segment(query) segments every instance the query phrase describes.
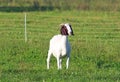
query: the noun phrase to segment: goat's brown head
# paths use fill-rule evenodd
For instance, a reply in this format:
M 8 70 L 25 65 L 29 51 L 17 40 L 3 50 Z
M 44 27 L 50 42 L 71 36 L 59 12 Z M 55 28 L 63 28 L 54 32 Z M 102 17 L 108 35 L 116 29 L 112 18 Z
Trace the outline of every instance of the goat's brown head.
M 72 28 L 70 24 L 66 23 L 67 24 L 61 24 L 60 34 L 61 33 L 63 35 L 74 35 L 73 32 Z

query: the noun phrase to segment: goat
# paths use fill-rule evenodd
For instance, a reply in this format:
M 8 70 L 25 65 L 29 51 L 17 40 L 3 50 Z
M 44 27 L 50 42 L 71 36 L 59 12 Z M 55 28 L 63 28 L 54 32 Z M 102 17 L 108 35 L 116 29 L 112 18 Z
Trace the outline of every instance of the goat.
M 62 69 L 62 68 L 61 64 L 62 60 L 61 58 L 65 56 L 67 56 L 66 67 L 66 69 L 68 69 L 69 63 L 70 53 L 71 49 L 68 39 L 68 35 L 74 35 L 73 32 L 72 28 L 70 24 L 66 23 L 67 24 L 61 24 L 61 26 L 60 33 L 62 33 L 54 36 L 53 37 L 50 41 L 50 44 L 48 52 L 47 63 L 47 69 L 49 69 L 49 64 L 51 55 L 53 54 L 53 55 L 57 60 L 57 65 L 58 69 Z

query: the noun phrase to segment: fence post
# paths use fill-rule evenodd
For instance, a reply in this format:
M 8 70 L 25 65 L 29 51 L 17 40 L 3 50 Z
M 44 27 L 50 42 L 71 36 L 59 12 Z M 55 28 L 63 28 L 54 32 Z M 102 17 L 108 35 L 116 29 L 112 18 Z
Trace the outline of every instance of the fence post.
M 27 32 L 26 21 L 26 12 L 25 15 L 25 19 L 24 17 L 25 27 L 25 42 L 27 42 Z

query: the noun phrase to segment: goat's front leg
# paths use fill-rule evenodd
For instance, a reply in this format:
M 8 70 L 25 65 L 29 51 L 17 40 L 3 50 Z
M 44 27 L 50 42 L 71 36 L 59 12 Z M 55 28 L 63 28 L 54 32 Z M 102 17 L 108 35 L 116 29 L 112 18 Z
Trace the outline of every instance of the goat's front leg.
M 69 57 L 67 57 L 66 65 L 66 69 L 68 69 L 69 65 Z

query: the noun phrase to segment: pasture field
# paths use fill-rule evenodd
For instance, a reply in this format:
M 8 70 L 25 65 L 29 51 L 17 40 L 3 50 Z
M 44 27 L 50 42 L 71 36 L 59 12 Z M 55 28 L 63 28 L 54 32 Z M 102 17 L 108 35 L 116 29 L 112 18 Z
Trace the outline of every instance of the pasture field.
M 0 12 L 0 82 L 120 82 L 120 12 L 114 12 L 86 11 L 53 11 L 39 12 L 35 11 L 37 12 L 27 12 L 27 28 L 28 40 L 25 44 L 24 37 L 24 12 L 12 12 L 8 13 L 4 12 Z M 71 56 L 70 61 L 70 65 L 68 70 L 65 69 L 65 65 L 66 59 L 64 58 L 62 62 L 62 70 L 57 70 L 56 58 L 52 57 L 51 62 L 50 70 L 46 70 L 46 61 L 47 53 L 49 46 L 49 41 L 53 35 L 58 34 L 59 32 L 59 24 L 63 23 L 67 23 L 66 22 L 70 23 L 72 25 L 74 32 L 75 35 L 69 37 L 69 40 L 71 44 L 72 48 Z

